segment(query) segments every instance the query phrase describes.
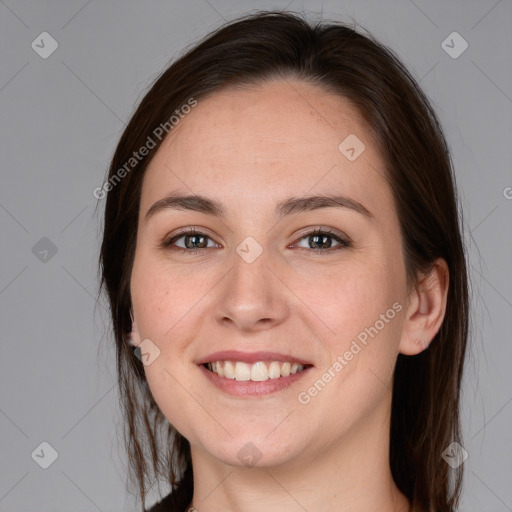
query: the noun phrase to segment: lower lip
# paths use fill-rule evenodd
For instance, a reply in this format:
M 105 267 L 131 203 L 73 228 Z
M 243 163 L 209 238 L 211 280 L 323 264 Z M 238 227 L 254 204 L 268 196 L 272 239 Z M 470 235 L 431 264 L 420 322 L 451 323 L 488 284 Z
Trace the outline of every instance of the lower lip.
M 256 396 L 267 395 L 281 391 L 289 387 L 304 377 L 312 367 L 308 367 L 298 373 L 289 375 L 288 377 L 280 377 L 276 379 L 270 379 L 258 382 L 249 380 L 247 381 L 239 381 L 222 377 L 206 368 L 202 365 L 198 365 L 200 369 L 209 381 L 219 389 L 231 395 L 238 396 Z

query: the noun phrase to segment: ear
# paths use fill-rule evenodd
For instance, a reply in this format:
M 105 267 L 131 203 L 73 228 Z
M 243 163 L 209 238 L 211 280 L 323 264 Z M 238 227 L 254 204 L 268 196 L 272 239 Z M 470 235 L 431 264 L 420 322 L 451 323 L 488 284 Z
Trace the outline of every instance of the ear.
M 129 343 L 130 345 L 135 347 L 139 346 L 141 342 L 140 338 L 140 334 L 139 334 L 136 322 L 133 319 L 133 314 L 132 317 L 132 331 L 130 332 L 129 339 Z
M 404 321 L 399 351 L 405 355 L 415 355 L 426 349 L 439 330 L 444 319 L 446 308 L 449 283 L 449 269 L 444 259 L 438 258 L 434 264 L 433 268 L 427 275 L 423 274 L 419 276 L 418 287 L 410 295 L 406 316 Z

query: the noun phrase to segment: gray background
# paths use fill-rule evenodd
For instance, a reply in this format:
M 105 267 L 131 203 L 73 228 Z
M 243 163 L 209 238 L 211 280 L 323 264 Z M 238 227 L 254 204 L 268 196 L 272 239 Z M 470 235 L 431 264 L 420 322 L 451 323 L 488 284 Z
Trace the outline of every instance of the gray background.
M 100 226 L 93 189 L 100 186 L 122 128 L 151 82 L 182 49 L 224 21 L 255 9 L 282 8 L 309 13 L 309 17 L 358 22 L 398 53 L 429 96 L 441 119 L 452 151 L 466 221 L 464 234 L 468 248 L 473 285 L 474 321 L 464 384 L 464 446 L 468 453 L 462 512 L 512 511 L 512 393 L 510 363 L 512 356 L 512 276 L 509 265 L 512 260 L 511 214 L 512 208 L 512 82 L 512 1 L 471 1 L 275 1 L 193 0 L 188 2 L 166 1 L 35 1 L 9 0 L 0 3 L 0 50 L 1 154 L 0 225 L 3 240 L 0 273 L 1 354 L 0 367 L 0 511 L 104 511 L 135 510 L 134 500 L 124 489 L 126 461 L 118 442 L 119 413 L 112 344 L 105 336 L 108 322 L 104 303 L 94 303 L 98 284 L 96 272 Z M 30 45 L 45 30 L 60 46 L 48 59 L 42 59 Z M 467 50 L 454 60 L 440 44 L 455 30 L 470 44 Z M 48 469 L 41 469 L 30 454 L 46 441 L 58 452 L 58 457 Z M 58 251 L 53 254 L 47 240 L 39 241 L 46 236 Z

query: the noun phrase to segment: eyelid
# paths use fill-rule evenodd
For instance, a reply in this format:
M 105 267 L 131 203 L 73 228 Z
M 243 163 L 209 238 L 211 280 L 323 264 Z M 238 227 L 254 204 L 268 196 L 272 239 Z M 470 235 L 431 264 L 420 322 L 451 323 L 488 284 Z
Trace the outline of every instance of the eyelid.
M 195 226 L 188 226 L 181 229 L 171 235 L 165 237 L 161 245 L 165 248 L 169 247 L 175 242 L 181 238 L 185 236 L 192 236 L 196 235 L 200 236 L 204 236 L 215 243 L 216 243 L 213 237 L 206 232 L 206 228 L 199 227 Z M 183 250 L 187 252 L 191 252 L 191 250 L 184 249 L 180 247 L 175 248 L 179 250 Z
M 317 225 L 313 225 L 302 229 L 295 237 L 297 241 L 307 236 L 310 236 L 316 234 L 326 234 L 334 238 L 336 238 L 347 243 L 352 243 L 352 240 L 344 233 L 333 228 L 326 226 Z

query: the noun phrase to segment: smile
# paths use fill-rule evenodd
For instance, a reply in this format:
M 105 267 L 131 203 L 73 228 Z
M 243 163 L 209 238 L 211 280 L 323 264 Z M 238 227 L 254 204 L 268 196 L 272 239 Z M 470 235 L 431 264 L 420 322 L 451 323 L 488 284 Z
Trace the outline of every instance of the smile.
M 203 364 L 209 371 L 216 374 L 220 377 L 242 381 L 250 381 L 259 382 L 287 377 L 301 372 L 305 369 L 305 365 L 284 361 L 259 361 L 252 364 L 240 361 L 216 361 Z

